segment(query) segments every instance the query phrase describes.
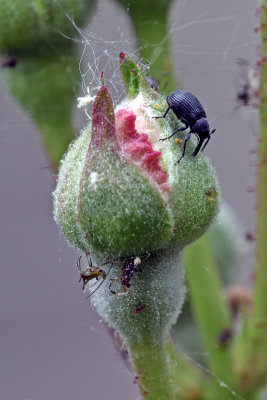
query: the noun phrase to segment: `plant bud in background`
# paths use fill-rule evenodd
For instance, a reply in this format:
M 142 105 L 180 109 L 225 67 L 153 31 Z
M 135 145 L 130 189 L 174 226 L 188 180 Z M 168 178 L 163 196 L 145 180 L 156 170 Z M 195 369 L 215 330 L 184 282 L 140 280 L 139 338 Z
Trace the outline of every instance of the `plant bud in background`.
M 63 0 L 59 1 L 49 0 L 27 1 L 15 0 L 0 0 L 0 52 L 3 56 L 1 73 L 4 85 L 8 91 L 34 121 L 40 131 L 43 143 L 52 166 L 56 169 L 74 136 L 71 117 L 73 108 L 73 102 L 76 97 L 80 75 L 78 66 L 79 60 L 77 53 L 77 40 L 72 40 L 78 36 L 76 26 L 80 28 L 92 16 L 96 0 Z
M 73 37 L 76 32 L 74 25 L 81 26 L 87 18 L 88 19 L 94 8 L 96 0 L 61 0 L 60 2 L 52 0 L 24 1 L 17 0 L 0 0 L 0 51 L 5 54 L 18 55 L 23 55 L 27 52 L 36 54 L 40 51 L 46 51 L 45 48 L 51 52 L 58 50 L 58 46 L 68 47 L 69 43 L 66 37 Z

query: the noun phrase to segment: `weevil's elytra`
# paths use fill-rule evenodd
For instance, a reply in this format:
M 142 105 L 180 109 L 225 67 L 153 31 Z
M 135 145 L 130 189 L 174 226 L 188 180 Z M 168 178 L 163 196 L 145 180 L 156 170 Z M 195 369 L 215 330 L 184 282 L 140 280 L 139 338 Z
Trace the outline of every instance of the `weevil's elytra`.
M 183 90 L 175 90 L 169 94 L 166 100 L 169 106 L 178 118 L 185 124 L 189 126 L 194 124 L 198 120 L 202 118 L 207 118 L 206 114 L 201 104 L 197 98 L 191 93 Z
M 201 149 L 203 151 L 210 139 L 211 134 L 215 132 L 215 129 L 210 132 L 209 124 L 207 118 L 205 111 L 202 106 L 198 99 L 191 93 L 187 91 L 183 90 L 175 90 L 169 94 L 166 100 L 168 105 L 167 109 L 163 115 L 155 118 L 165 118 L 170 109 L 173 111 L 176 116 L 184 125 L 184 127 L 179 128 L 176 130 L 168 137 L 160 140 L 164 141 L 170 138 L 180 131 L 184 131 L 189 128 L 189 131 L 186 135 L 184 141 L 182 156 L 178 159 L 176 163 L 179 163 L 184 156 L 186 148 L 187 142 L 190 138 L 192 132 L 196 135 L 198 139 L 197 145 L 192 155 L 194 157 L 198 154 Z

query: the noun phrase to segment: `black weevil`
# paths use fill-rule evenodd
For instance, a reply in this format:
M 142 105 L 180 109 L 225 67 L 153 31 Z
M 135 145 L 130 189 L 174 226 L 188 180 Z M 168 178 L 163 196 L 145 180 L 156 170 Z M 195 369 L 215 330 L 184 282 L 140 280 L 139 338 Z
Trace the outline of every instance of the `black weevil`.
M 203 143 L 202 151 L 204 149 L 210 140 L 211 134 L 215 132 L 215 129 L 210 132 L 209 123 L 208 124 L 206 113 L 198 99 L 191 93 L 187 91 L 183 90 L 175 90 L 169 94 L 166 100 L 168 105 L 166 112 L 161 116 L 154 118 L 165 118 L 170 109 L 173 111 L 176 116 L 185 126 L 174 131 L 168 138 L 159 139 L 163 141 L 170 138 L 178 132 L 186 130 L 188 127 L 190 130 L 186 135 L 184 140 L 183 151 L 182 156 L 178 159 L 176 163 L 179 163 L 185 154 L 186 146 L 187 142 L 190 138 L 192 132 L 196 135 L 198 139 L 198 143 L 192 155 L 194 158 L 200 150 Z M 207 141 L 204 143 L 205 139 Z

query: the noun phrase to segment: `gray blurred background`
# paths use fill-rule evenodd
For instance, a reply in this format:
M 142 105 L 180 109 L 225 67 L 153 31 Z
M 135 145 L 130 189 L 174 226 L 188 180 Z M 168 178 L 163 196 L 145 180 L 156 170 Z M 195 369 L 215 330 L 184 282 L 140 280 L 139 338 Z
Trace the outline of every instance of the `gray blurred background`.
M 55 181 L 46 167 L 49 163 L 41 144 L 34 124 L 6 92 L 0 82 L 0 161 L 1 205 L 0 209 L 1 241 L 0 316 L 1 320 L 0 347 L 0 399 L 11 400 L 84 400 L 132 400 L 140 398 L 137 387 L 133 382 L 133 377 L 122 362 L 113 345 L 104 325 L 82 292 L 76 265 L 78 255 L 60 237 L 52 216 L 52 192 L 55 186 Z M 255 112 L 236 109 L 235 97 L 240 79 L 237 58 L 244 58 L 254 64 L 260 37 L 253 31 L 259 24 L 255 15 L 257 3 L 246 0 L 226 0 L 222 2 L 211 0 L 174 0 L 170 15 L 170 30 L 174 61 L 180 81 L 185 88 L 197 95 L 207 112 L 212 128 L 218 128 L 206 150 L 217 170 L 223 197 L 233 209 L 241 222 L 244 233 L 253 229 L 255 199 L 249 188 L 254 185 L 256 176 L 255 157 L 251 152 L 257 145 Z M 132 28 L 126 14 L 112 0 L 101 0 L 86 31 L 103 41 L 109 57 L 100 57 L 100 70 L 105 59 L 112 66 L 120 51 L 137 54 Z M 240 281 L 249 283 L 253 250 L 252 246 L 240 263 Z M 93 43 L 94 55 L 91 48 L 86 49 L 83 61 L 89 63 L 96 57 L 103 55 L 104 48 Z M 74 116 L 77 133 L 84 123 L 83 111 L 75 111 Z M 111 87 L 116 101 L 122 96 Z M 85 75 L 85 84 L 90 84 L 90 77 Z M 120 75 L 111 78 L 114 84 Z

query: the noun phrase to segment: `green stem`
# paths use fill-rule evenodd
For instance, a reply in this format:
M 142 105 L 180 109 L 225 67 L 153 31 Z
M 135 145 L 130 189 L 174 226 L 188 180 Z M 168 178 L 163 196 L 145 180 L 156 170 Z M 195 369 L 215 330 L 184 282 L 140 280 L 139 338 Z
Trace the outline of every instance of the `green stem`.
M 172 383 L 169 365 L 167 364 L 166 359 L 165 346 L 160 338 L 157 342 L 145 341 L 130 342 L 128 346 L 134 368 L 137 374 L 139 387 L 144 399 L 149 400 L 170 400 L 179 399 L 174 394 L 172 386 Z
M 75 87 L 79 81 L 79 75 L 75 51 L 72 47 L 65 49 L 65 53 L 49 54 L 44 54 L 33 56 L 18 57 L 18 65 L 14 68 L 7 68 L 3 70 L 3 80 L 6 86 L 16 99 L 28 112 L 40 130 L 43 142 L 52 164 L 56 168 L 60 161 L 74 135 L 72 126 L 71 113 L 76 92 Z
M 252 334 L 255 338 L 257 353 L 266 354 L 267 348 L 267 337 L 266 333 L 267 329 L 267 253 L 266 249 L 267 239 L 267 44 L 266 40 L 267 34 L 267 2 L 264 0 L 262 4 L 262 55 L 261 90 L 260 95 L 260 132 L 258 154 L 258 173 L 257 196 L 257 224 L 256 247 L 256 262 L 254 288 L 253 303 Z M 263 365 L 266 376 L 267 370 L 267 357 L 265 356 L 263 361 Z
M 237 345 L 236 360 L 237 369 L 239 373 L 239 383 L 241 387 L 250 388 L 257 388 L 266 382 L 267 378 L 267 308 L 267 253 L 266 249 L 267 239 L 267 43 L 266 39 L 267 35 L 267 0 L 262 0 L 261 17 L 262 53 L 261 85 L 260 90 L 260 132 L 258 152 L 258 172 L 257 195 L 257 217 L 256 222 L 257 226 L 256 237 L 256 257 L 253 294 L 253 306 L 251 318 L 248 322 L 247 333 L 243 327 L 242 337 Z M 243 326 L 247 323 L 244 321 Z
M 144 399 L 153 400 L 175 400 L 175 390 L 172 371 L 173 366 L 165 351 L 165 339 L 168 334 L 171 325 L 175 322 L 180 311 L 184 295 L 183 278 L 184 276 L 180 250 L 162 250 L 156 253 L 151 253 L 149 257 L 141 263 L 142 272 L 135 273 L 131 283 L 130 294 L 125 296 L 115 296 L 109 290 L 110 280 L 116 279 L 121 272 L 121 267 L 115 264 L 109 273 L 109 279 L 106 279 L 92 297 L 92 302 L 96 310 L 106 321 L 110 325 L 116 329 L 124 339 L 130 353 L 134 368 Z M 140 312 L 135 311 L 137 307 L 142 307 Z M 116 290 L 116 280 L 112 289 Z
M 181 399 L 198 399 L 202 398 L 204 388 L 205 378 L 202 373 L 201 370 L 188 359 L 185 358 L 178 349 L 174 345 L 170 338 L 165 344 L 165 347 L 168 358 L 169 363 L 172 367 L 171 369 L 172 379 L 176 384 L 174 386 L 174 390 L 176 389 L 175 395 L 178 396 L 178 392 Z
M 229 349 L 230 339 L 227 343 L 220 342 L 220 338 L 223 338 L 224 333 L 230 332 L 231 323 L 228 311 L 222 297 L 222 293 L 214 260 L 208 240 L 207 235 L 205 235 L 185 250 L 185 266 L 187 282 L 189 287 L 190 300 L 195 317 L 198 324 L 203 341 L 204 346 L 209 356 L 209 362 L 212 370 L 220 380 L 230 385 L 232 381 L 232 373 L 230 353 Z

